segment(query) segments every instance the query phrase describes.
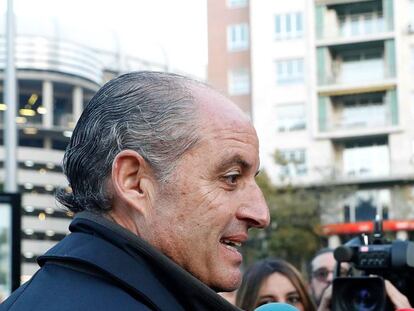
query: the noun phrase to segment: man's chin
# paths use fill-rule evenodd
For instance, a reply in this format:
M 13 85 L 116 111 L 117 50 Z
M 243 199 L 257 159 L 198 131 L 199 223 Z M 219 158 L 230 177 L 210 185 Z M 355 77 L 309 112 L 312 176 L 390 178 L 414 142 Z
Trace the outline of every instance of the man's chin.
M 219 292 L 230 292 L 235 290 L 238 289 L 241 284 L 242 278 L 240 270 L 238 274 L 238 276 L 234 275 L 225 280 L 221 280 L 221 282 L 218 282 L 212 286 L 210 286 L 214 291 Z

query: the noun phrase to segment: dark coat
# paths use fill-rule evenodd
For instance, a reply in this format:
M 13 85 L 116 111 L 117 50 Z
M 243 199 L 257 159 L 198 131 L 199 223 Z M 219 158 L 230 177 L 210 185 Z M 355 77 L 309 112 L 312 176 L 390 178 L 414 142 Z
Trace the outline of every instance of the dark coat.
M 29 281 L 18 289 L 0 306 L 0 310 L 39 310 L 43 311 L 112 310 L 238 310 L 198 280 L 148 244 L 120 226 L 104 218 L 88 212 L 82 212 L 77 215 L 70 225 L 71 233 L 44 255 L 37 259 L 41 268 Z

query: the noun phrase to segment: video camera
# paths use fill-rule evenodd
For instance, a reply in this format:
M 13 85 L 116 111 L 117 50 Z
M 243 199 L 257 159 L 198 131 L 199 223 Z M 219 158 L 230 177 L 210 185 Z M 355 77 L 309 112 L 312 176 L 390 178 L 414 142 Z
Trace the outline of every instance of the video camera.
M 374 222 L 374 232 L 372 236 L 362 235 L 352 239 L 342 246 L 335 249 L 334 254 L 337 264 L 333 284 L 332 307 L 333 311 L 381 311 L 396 310 L 387 297 L 385 288 L 384 279 L 388 280 L 403 294 L 407 297 L 412 305 L 414 305 L 414 243 L 410 241 L 395 240 L 390 242 L 383 237 L 382 220 L 377 216 Z M 348 263 L 350 267 L 346 276 L 340 276 L 341 266 L 344 263 Z

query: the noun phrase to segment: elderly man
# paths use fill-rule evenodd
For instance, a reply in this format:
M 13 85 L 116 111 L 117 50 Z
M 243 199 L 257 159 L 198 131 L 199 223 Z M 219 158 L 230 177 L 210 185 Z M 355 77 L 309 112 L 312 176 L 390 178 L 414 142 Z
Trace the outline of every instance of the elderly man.
M 239 286 L 241 279 L 240 265 L 243 258 L 238 248 L 247 240 L 249 227 L 264 228 L 270 223 L 268 209 L 255 180 L 259 167 L 258 142 L 254 128 L 235 104 L 203 84 L 178 75 L 150 72 L 137 72 L 121 76 L 104 85 L 89 103 L 78 122 L 64 157 L 64 170 L 73 191 L 58 195 L 58 201 L 77 214 L 70 226 L 71 234 L 38 259 L 41 269 L 1 306 L 7 310 L 235 310 L 233 306 L 218 295 L 215 291 L 232 291 Z

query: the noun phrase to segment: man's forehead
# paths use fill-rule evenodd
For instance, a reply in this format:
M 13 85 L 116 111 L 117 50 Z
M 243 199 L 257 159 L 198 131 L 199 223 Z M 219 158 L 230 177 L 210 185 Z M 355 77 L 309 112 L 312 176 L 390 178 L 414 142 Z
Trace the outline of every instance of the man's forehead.
M 333 257 L 333 252 L 328 252 L 319 255 L 313 259 L 312 263 L 313 269 L 317 269 L 322 267 L 331 268 L 334 266 L 335 262 L 334 255 Z
M 242 120 L 247 121 L 248 119 L 247 115 L 233 102 L 222 94 L 206 86 L 192 86 L 192 92 L 195 100 L 200 107 L 200 111 L 202 115 L 208 118 L 219 118 L 231 120 L 235 120 L 239 119 Z

